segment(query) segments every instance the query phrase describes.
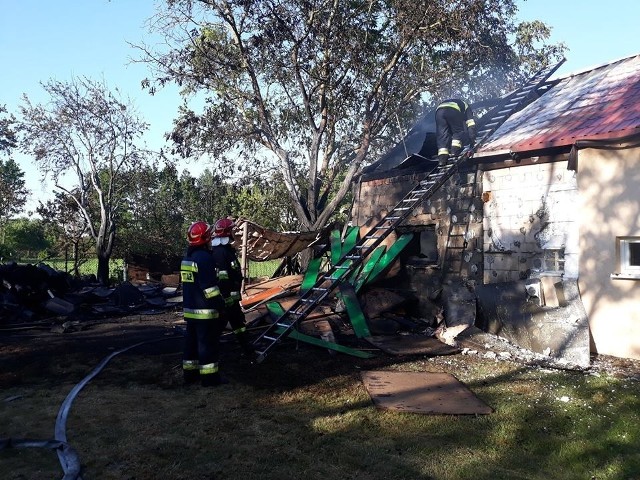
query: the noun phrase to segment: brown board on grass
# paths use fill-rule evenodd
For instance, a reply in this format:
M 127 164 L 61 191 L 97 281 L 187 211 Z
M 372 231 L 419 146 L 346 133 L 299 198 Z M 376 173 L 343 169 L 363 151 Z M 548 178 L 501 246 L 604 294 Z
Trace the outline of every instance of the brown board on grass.
M 460 353 L 460 348 L 451 346 L 435 338 L 417 334 L 411 334 L 409 335 L 382 335 L 367 337 L 366 340 L 373 345 L 389 355 L 425 355 L 430 357 L 448 355 Z
M 420 372 L 376 371 L 366 371 L 361 373 L 362 380 L 376 408 L 423 414 L 449 414 L 458 415 L 487 414 L 492 413 L 493 409 L 481 400 L 463 384 L 452 375 L 445 373 Z

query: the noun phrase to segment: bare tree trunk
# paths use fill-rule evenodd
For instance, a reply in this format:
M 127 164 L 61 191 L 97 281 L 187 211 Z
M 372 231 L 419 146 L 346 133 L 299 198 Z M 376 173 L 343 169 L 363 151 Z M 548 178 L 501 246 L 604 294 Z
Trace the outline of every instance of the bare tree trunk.
M 109 256 L 106 256 L 102 253 L 98 253 L 98 259 L 97 280 L 101 285 L 106 286 L 109 284 Z

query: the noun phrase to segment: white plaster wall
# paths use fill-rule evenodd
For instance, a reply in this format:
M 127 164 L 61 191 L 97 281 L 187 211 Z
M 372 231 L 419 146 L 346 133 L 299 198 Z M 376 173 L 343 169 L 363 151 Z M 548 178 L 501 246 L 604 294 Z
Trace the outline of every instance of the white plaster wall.
M 579 284 L 581 297 L 588 315 L 592 339 L 592 349 L 599 353 L 621 357 L 640 359 L 640 280 L 626 280 L 612 279 L 611 274 L 616 272 L 616 236 L 640 236 L 640 148 L 619 150 L 605 150 L 587 149 L 578 151 L 578 185 L 580 193 L 580 203 L 577 215 L 580 220 L 580 273 Z
M 578 200 L 576 173 L 567 169 L 567 161 L 561 162 L 512 167 L 484 172 L 483 177 L 483 191 L 488 199 L 484 206 L 484 219 L 483 223 L 484 237 L 483 244 L 485 255 L 484 261 L 485 283 L 516 280 L 537 273 L 543 249 L 565 248 L 565 278 L 577 278 L 579 271 L 579 246 L 576 208 Z

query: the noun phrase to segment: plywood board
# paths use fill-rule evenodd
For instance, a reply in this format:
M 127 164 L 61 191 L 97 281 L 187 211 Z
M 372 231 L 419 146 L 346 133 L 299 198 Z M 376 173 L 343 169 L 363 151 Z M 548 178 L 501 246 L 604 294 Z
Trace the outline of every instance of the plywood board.
M 436 338 L 423 335 L 411 334 L 413 335 L 384 335 L 367 337 L 366 340 L 373 345 L 389 355 L 416 355 L 437 356 L 455 354 L 460 352 L 459 348 L 448 345 Z
M 492 413 L 493 409 L 481 400 L 463 384 L 452 375 L 445 373 L 420 372 L 376 371 L 368 371 L 360 373 L 362 380 L 373 402 L 377 408 L 424 414 L 447 414 L 458 415 L 487 414 Z

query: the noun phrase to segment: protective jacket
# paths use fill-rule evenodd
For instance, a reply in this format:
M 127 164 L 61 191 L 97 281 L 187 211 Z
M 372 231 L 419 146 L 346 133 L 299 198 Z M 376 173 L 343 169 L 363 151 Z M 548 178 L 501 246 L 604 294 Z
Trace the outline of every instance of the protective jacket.
M 242 283 L 242 273 L 240 267 L 240 263 L 238 259 L 234 248 L 228 244 L 223 245 L 212 246 L 211 252 L 217 269 L 217 274 L 219 282 L 219 287 L 226 305 L 238 302 L 241 298 L 240 290 Z
M 220 290 L 225 300 L 225 307 L 226 317 L 238 341 L 246 354 L 251 356 L 254 352 L 247 336 L 244 314 L 240 305 L 242 280 L 243 280 L 240 264 L 235 250 L 229 243 L 212 246 L 212 255 L 216 264 L 219 281 Z
M 449 154 L 458 155 L 462 149 L 465 130 L 471 142 L 475 141 L 476 132 L 475 125 L 474 113 L 467 103 L 459 99 L 448 99 L 439 104 L 436 110 L 436 129 L 438 153 L 439 158 L 448 158 Z
M 219 285 L 219 281 L 216 271 L 216 265 L 212 254 L 204 247 L 188 248 L 186 254 L 181 263 L 181 279 L 183 287 L 183 310 L 185 320 L 205 320 L 218 318 L 224 309 L 224 302 Z

